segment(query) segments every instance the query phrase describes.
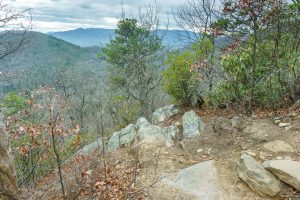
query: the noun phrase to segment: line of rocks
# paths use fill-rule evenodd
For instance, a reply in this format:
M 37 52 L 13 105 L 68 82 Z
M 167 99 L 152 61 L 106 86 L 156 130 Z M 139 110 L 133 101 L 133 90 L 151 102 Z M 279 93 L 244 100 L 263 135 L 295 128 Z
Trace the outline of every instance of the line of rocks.
M 201 131 L 204 131 L 205 125 L 201 119 L 194 111 L 190 111 L 185 113 L 182 118 L 182 122 L 178 124 L 174 124 L 165 128 L 159 125 L 168 119 L 173 116 L 179 113 L 178 108 L 174 105 L 170 105 L 156 110 L 152 115 L 151 120 L 151 124 L 146 118 L 142 117 L 137 120 L 136 124 L 131 124 L 124 128 L 118 131 L 113 133 L 109 138 L 100 138 L 94 142 L 90 144 L 85 146 L 74 155 L 80 154 L 87 155 L 91 153 L 98 148 L 103 150 L 103 144 L 106 152 L 111 152 L 115 150 L 124 145 L 135 143 L 143 144 L 144 143 L 158 142 L 165 143 L 167 147 L 171 147 L 175 145 L 176 140 L 181 140 L 185 138 L 192 138 L 200 135 Z M 182 125 L 182 130 L 178 127 Z M 180 133 L 183 136 L 179 137 Z

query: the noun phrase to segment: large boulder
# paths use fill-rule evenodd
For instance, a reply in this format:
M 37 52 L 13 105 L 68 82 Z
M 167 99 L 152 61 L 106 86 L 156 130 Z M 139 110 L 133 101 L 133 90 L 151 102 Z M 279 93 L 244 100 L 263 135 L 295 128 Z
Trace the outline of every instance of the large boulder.
M 264 147 L 266 149 L 272 152 L 277 153 L 281 152 L 282 153 L 293 153 L 294 151 L 293 147 L 289 144 L 283 141 L 279 140 L 276 140 L 265 144 Z
M 195 137 L 200 135 L 200 131 L 204 130 L 205 126 L 204 122 L 201 119 L 194 111 L 189 111 L 184 114 L 182 118 L 183 132 L 183 136 L 189 138 Z
M 278 178 L 289 185 L 290 185 L 299 191 L 300 191 L 300 162 L 289 160 L 271 160 L 263 163 L 263 164 L 265 167 L 267 169 L 277 176 Z
M 214 161 L 210 160 L 212 161 L 207 161 L 199 163 L 190 167 L 183 169 L 178 173 L 174 181 L 171 185 L 177 189 L 181 190 L 196 197 L 197 199 L 202 200 L 217 200 L 222 199 L 221 196 L 222 192 L 221 188 L 217 185 L 217 173 L 216 169 L 214 165 Z
M 112 134 L 112 135 L 106 143 L 106 150 L 110 152 L 111 151 L 115 150 L 121 146 L 133 142 L 136 136 L 136 126 L 135 124 L 131 124 L 126 127 Z
M 142 143 L 150 143 L 156 141 L 161 142 L 165 142 L 168 147 L 169 145 L 169 147 L 174 145 L 174 141 L 176 137 L 176 135 L 180 132 L 178 128 L 174 125 L 164 128 L 161 127 L 156 125 L 151 124 L 144 118 L 140 118 L 139 120 L 138 118 L 136 125 L 138 128 L 137 132 L 137 136 L 138 140 Z
M 172 116 L 177 114 L 179 111 L 176 105 L 168 105 L 170 106 L 166 106 L 158 109 L 152 114 L 151 122 L 156 125 L 166 120 Z
M 239 176 L 244 182 L 248 184 L 251 189 L 263 195 L 274 196 L 281 191 L 281 184 L 280 182 L 275 176 L 265 169 L 263 165 L 259 163 L 252 157 L 248 155 L 244 154 L 243 154 L 237 164 L 237 171 Z
M 1 115 L 0 117 L 0 168 L 0 199 L 3 200 L 12 200 L 19 199 L 18 196 L 19 198 L 18 190 L 16 182 L 16 176 L 15 171 L 11 157 L 10 152 L 9 138 L 7 133 L 6 132 L 1 120 L 2 120 Z

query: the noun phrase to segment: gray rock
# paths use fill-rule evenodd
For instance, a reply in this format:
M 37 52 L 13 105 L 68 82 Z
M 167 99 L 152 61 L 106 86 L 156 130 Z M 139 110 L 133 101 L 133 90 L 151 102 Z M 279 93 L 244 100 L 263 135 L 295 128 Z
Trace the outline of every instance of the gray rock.
M 192 166 L 181 170 L 177 175 L 174 182 L 171 185 L 177 189 L 181 190 L 196 197 L 197 199 L 202 200 L 217 200 L 221 199 L 222 190 L 217 183 L 217 173 L 216 169 L 214 165 L 214 161 L 205 161 Z
M 180 132 L 180 131 L 176 125 L 172 125 L 170 126 L 163 129 L 163 130 L 166 142 L 166 146 L 169 147 L 174 146 L 174 141 L 175 141 L 177 137 Z
M 299 191 L 300 191 L 300 162 L 289 160 L 271 160 L 263 163 L 263 164 L 265 167 L 267 169 L 277 176 L 278 178 L 289 185 L 290 185 Z
M 204 130 L 205 126 L 204 122 L 201 119 L 194 111 L 189 111 L 184 114 L 182 118 L 183 129 L 183 133 L 184 137 L 190 138 L 195 137 L 200 135 L 200 131 Z
M 156 125 L 157 124 L 166 120 L 172 116 L 177 114 L 179 111 L 177 107 L 178 106 L 172 105 L 168 105 L 170 106 L 166 106 L 162 108 L 157 109 L 152 115 L 151 122 Z
M 211 124 L 214 131 L 215 132 L 219 134 L 220 135 L 226 133 L 233 133 L 235 130 L 234 126 L 229 118 L 221 117 L 216 117 L 212 120 Z
M 136 136 L 136 126 L 133 124 L 131 124 L 126 127 L 122 129 L 121 130 L 116 132 L 111 136 L 106 144 L 106 150 L 110 152 L 111 151 L 115 150 L 121 146 L 133 142 Z
M 180 132 L 178 128 L 174 125 L 164 128 L 161 127 L 156 125 L 144 123 L 142 127 L 141 125 L 139 130 L 138 128 L 137 134 L 138 140 L 142 143 L 150 143 L 154 141 L 165 142 L 166 144 L 166 146 L 170 147 L 174 145 L 174 141 L 177 135 Z
M 249 125 L 244 128 L 243 133 L 247 135 L 250 138 L 256 142 L 260 142 L 267 141 L 268 137 L 269 124 L 267 123 L 254 123 Z
M 76 155 L 80 154 L 87 155 L 91 154 L 92 152 L 98 148 L 98 149 L 102 149 L 102 143 L 103 145 L 102 138 L 98 138 L 97 140 L 87 145 L 86 145 L 76 153 L 75 153 Z
M 138 128 L 137 134 L 139 141 L 144 142 L 150 142 L 159 140 L 160 141 L 165 141 L 165 137 L 163 132 L 163 128 L 160 127 L 152 124 L 148 124 L 150 125 L 142 126 L 139 130 Z
M 239 176 L 244 182 L 248 184 L 251 189 L 263 195 L 274 196 L 281 191 L 281 184 L 280 182 L 275 176 L 265 169 L 263 165 L 259 163 L 252 157 L 248 155 L 244 154 L 243 154 L 237 164 L 237 171 Z
M 279 140 L 276 140 L 265 144 L 264 147 L 266 149 L 272 152 L 279 153 L 279 152 L 288 153 L 293 153 L 294 151 L 293 147 L 289 144 L 283 141 Z
M 124 128 L 119 131 L 113 133 L 109 139 L 104 138 L 104 142 L 103 140 L 102 142 L 102 138 L 99 138 L 95 141 L 87 145 L 86 145 L 76 153 L 74 154 L 76 155 L 81 154 L 86 155 L 90 154 L 95 150 L 97 149 L 102 150 L 103 146 L 102 147 L 103 141 L 104 143 L 106 152 L 110 152 L 117 149 L 118 148 L 123 145 L 133 142 L 136 136 L 136 126 L 133 124 L 131 124 Z
M 138 119 L 136 123 L 137 130 L 138 129 L 139 129 L 143 127 L 143 126 L 147 126 L 151 124 L 150 123 L 146 118 L 142 117 Z

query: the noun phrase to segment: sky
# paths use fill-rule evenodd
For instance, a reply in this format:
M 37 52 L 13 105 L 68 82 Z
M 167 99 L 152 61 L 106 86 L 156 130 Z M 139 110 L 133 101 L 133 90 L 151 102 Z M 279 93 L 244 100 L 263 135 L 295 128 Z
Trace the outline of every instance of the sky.
M 115 28 L 118 21 L 121 17 L 122 5 L 126 15 L 129 16 L 135 15 L 141 7 L 155 1 L 143 0 L 71 0 L 3 0 L 4 3 L 15 9 L 26 9 L 30 8 L 32 13 L 32 18 L 33 30 L 43 32 L 47 32 L 64 31 L 79 28 Z M 156 4 L 159 6 L 160 20 L 161 24 L 169 23 L 169 29 L 176 29 L 176 24 L 173 19 L 172 12 L 178 5 L 183 4 L 186 0 L 156 0 Z

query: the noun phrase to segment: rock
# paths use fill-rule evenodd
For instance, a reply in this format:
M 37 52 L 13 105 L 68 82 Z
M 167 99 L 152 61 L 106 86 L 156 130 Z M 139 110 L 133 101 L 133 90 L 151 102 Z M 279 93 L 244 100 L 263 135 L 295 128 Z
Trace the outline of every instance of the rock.
M 256 154 L 253 152 L 249 150 L 245 152 L 247 153 L 246 154 L 250 156 L 256 157 Z
M 176 125 L 172 125 L 163 129 L 166 142 L 166 146 L 169 147 L 174 146 L 174 142 L 178 137 L 180 133 L 180 131 Z
M 168 147 L 174 146 L 174 143 L 175 139 L 180 132 L 176 125 L 172 125 L 168 127 L 165 128 L 155 125 L 146 122 L 145 119 L 142 119 L 138 120 L 137 125 L 139 128 L 137 132 L 137 136 L 139 141 L 142 143 L 150 143 L 155 141 L 158 142 L 165 142 Z
M 278 126 L 281 128 L 287 127 L 291 124 L 289 123 L 285 123 L 281 122 L 281 124 L 280 122 Z
M 271 160 L 263 163 L 263 164 L 265 167 L 267 169 L 277 176 L 278 178 L 289 185 L 293 186 L 293 187 L 299 191 L 300 191 L 300 162 L 289 160 Z
M 201 119 L 194 111 L 189 111 L 184 114 L 182 118 L 183 129 L 183 133 L 184 137 L 190 138 L 195 137 L 200 135 L 200 131 L 204 130 L 205 126 L 204 122 Z
M 2 124 L 2 115 L 0 112 L 0 199 L 3 200 L 12 200 L 19 199 L 19 195 L 16 180 L 16 176 L 15 169 L 13 165 L 13 161 L 10 152 L 9 137 L 6 131 L 5 132 L 4 124 Z
M 203 151 L 203 149 L 199 149 L 198 148 L 197 153 L 202 153 Z
M 86 145 L 76 153 L 75 153 L 76 155 L 80 154 L 87 155 L 91 154 L 92 152 L 98 148 L 101 150 L 102 150 L 102 146 L 103 142 L 102 143 L 102 138 L 98 138 L 97 140 L 87 145 Z M 104 140 L 105 142 L 105 139 Z
M 152 116 L 151 120 L 154 125 L 159 124 L 159 123 L 164 121 L 172 116 L 177 114 L 179 111 L 177 107 L 178 106 L 172 105 L 168 105 L 170 106 L 166 106 L 162 108 L 157 109 L 152 115 Z
M 272 152 L 279 153 L 279 152 L 286 153 L 290 153 L 294 152 L 294 151 L 293 147 L 289 144 L 283 141 L 279 140 L 275 140 L 275 141 L 270 142 L 264 145 L 264 148 Z
M 275 125 L 279 125 L 281 122 L 281 120 L 275 120 L 274 123 Z
M 268 133 L 267 135 L 269 128 L 269 124 L 267 123 L 252 123 L 254 124 L 249 125 L 244 128 L 243 133 L 247 135 L 250 138 L 256 142 L 262 142 L 267 140 L 268 138 Z
M 137 130 L 138 129 L 142 128 L 141 127 L 150 125 L 149 121 L 145 118 L 143 117 L 142 117 L 138 119 L 136 123 Z
M 220 199 L 222 191 L 219 187 L 217 183 L 217 173 L 216 169 L 214 165 L 214 161 L 210 160 L 212 161 L 207 161 L 199 163 L 190 167 L 180 170 L 176 177 L 174 182 L 170 184 L 177 189 L 181 190 L 196 197 L 197 199 L 202 200 L 215 200 Z
M 232 133 L 236 130 L 235 129 L 230 119 L 229 118 L 221 117 L 216 117 L 212 120 L 211 124 L 214 131 L 215 132 L 219 134 L 220 135 L 226 133 Z
M 106 144 L 106 150 L 109 152 L 115 150 L 121 146 L 133 142 L 136 136 L 136 125 L 132 124 L 131 124 L 126 127 L 122 129 L 119 131 L 113 133 Z
M 244 154 L 243 154 L 237 164 L 237 171 L 239 176 L 244 182 L 248 184 L 251 189 L 263 195 L 274 196 L 278 193 L 279 193 L 281 189 L 281 185 L 280 182 L 275 176 L 265 169 L 263 165 L 259 163 L 252 157 L 248 155 Z
M 276 156 L 276 160 L 282 160 L 284 158 L 282 156 L 278 156 L 277 158 Z

